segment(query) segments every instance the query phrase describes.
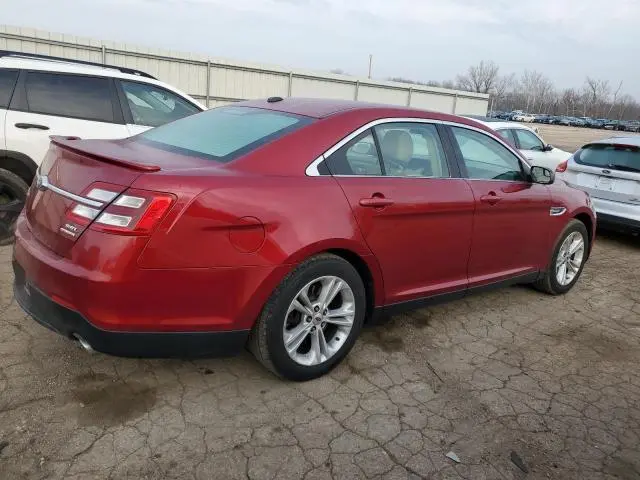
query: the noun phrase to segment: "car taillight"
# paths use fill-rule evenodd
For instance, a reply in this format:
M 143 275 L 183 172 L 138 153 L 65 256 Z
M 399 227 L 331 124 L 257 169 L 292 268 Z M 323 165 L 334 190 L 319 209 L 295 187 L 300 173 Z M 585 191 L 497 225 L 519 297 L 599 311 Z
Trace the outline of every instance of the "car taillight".
M 134 189 L 129 189 L 120 194 L 121 188 L 100 183 L 95 183 L 83 197 L 108 205 L 104 207 L 93 207 L 79 203 L 74 203 L 67 212 L 68 219 L 79 225 L 95 230 L 121 234 L 138 235 L 147 234 L 153 230 L 164 216 L 175 201 L 175 196 L 165 193 Z M 115 192 L 111 189 L 117 189 Z
M 556 168 L 556 172 L 561 173 L 566 171 L 568 166 L 568 160 L 565 160 L 565 161 L 559 164 Z
M 175 197 L 170 194 L 130 189 L 121 194 L 98 215 L 90 226 L 90 229 L 125 234 L 147 234 L 153 230 L 175 201 Z

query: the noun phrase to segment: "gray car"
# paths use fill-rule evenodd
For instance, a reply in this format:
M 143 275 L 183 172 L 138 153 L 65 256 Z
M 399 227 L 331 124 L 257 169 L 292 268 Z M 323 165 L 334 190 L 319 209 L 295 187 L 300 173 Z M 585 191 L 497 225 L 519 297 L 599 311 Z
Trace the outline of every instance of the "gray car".
M 583 190 L 590 194 L 599 224 L 640 233 L 640 136 L 634 137 L 616 137 L 593 142 L 585 145 L 569 158 L 566 165 L 558 166 L 558 171 L 565 171 L 559 175 L 570 185 Z

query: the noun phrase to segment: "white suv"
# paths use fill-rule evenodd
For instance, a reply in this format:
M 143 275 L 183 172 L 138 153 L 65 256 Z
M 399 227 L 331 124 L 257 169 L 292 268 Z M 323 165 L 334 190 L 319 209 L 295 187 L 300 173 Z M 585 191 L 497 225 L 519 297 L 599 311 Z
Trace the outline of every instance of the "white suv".
M 104 139 L 125 138 L 156 126 L 205 110 L 205 107 L 189 96 L 143 72 L 132 69 L 34 54 L 0 51 L 0 244 L 6 243 L 13 219 L 20 209 L 36 170 L 48 148 L 50 135 L 57 135 Z
M 633 137 L 621 137 L 605 139 L 586 144 L 567 161 L 558 166 L 557 171 L 568 184 L 581 189 L 589 193 L 596 211 L 598 223 L 617 229 L 640 233 L 640 136 Z

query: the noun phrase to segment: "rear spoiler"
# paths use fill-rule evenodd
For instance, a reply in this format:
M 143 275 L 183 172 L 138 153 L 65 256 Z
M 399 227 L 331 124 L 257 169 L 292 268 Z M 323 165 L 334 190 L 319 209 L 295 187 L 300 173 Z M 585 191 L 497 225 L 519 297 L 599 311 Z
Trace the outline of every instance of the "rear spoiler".
M 618 139 L 614 137 L 613 138 L 594 142 L 588 143 L 582 146 L 581 149 L 595 147 L 609 147 L 629 149 L 636 150 L 640 150 L 640 146 L 632 144 L 625 143 L 623 138 Z
M 78 154 L 87 156 L 96 160 L 143 172 L 156 172 L 161 170 L 160 166 L 134 162 L 116 155 L 108 155 L 98 152 L 89 145 L 83 142 L 78 142 L 79 137 L 59 136 L 49 136 L 52 144 L 64 149 Z

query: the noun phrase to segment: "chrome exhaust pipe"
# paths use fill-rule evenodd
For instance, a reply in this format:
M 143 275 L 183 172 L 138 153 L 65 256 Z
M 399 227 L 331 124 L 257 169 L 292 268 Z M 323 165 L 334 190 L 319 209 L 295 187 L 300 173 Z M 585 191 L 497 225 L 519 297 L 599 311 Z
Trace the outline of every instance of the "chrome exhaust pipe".
M 95 351 L 91 346 L 85 339 L 80 336 L 76 334 L 74 334 L 74 336 L 85 350 L 91 354 L 95 353 Z

